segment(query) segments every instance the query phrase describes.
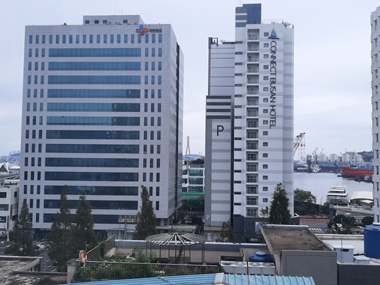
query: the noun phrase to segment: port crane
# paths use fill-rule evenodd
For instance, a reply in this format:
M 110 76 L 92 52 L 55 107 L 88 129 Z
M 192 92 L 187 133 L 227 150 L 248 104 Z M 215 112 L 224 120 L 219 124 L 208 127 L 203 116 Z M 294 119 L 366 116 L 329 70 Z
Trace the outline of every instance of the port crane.
M 302 151 L 302 153 L 305 149 L 305 132 L 303 132 L 296 136 L 294 140 L 293 156 L 294 156 L 297 150 Z M 302 157 L 302 154 L 301 155 Z

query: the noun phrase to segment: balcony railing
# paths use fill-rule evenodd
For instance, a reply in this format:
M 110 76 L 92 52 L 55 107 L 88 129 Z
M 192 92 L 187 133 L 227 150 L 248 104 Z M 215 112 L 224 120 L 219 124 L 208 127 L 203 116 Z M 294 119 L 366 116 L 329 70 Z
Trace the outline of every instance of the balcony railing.
M 258 112 L 256 111 L 247 111 L 247 116 L 255 117 L 258 116 Z
M 247 171 L 250 172 L 257 172 L 257 165 L 247 165 Z
M 258 123 L 256 122 L 248 122 L 247 127 L 250 128 L 257 128 L 258 127 Z
M 257 154 L 247 154 L 247 161 L 257 161 Z
M 251 40 L 258 40 L 258 36 L 256 35 L 248 35 L 248 39 Z
M 246 93 L 251 94 L 259 94 L 259 91 L 257 90 L 248 90 L 248 92 Z
M 257 80 L 248 80 L 247 83 L 252 84 L 257 84 L 260 82 Z
M 259 60 L 259 58 L 248 58 L 248 60 L 246 61 L 251 62 L 258 62 Z
M 247 101 L 247 106 L 257 106 L 258 105 L 258 101 Z
M 248 51 L 259 51 L 259 47 L 248 47 Z
M 248 72 L 251 73 L 258 73 L 259 71 L 259 69 L 253 68 L 248 68 Z

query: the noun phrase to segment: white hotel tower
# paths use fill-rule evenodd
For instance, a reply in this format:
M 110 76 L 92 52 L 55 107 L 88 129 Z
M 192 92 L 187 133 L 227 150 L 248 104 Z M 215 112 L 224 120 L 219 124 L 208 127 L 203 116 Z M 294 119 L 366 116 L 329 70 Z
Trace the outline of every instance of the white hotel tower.
M 379 154 L 380 148 L 379 137 L 380 133 L 379 120 L 380 116 L 379 105 L 380 98 L 379 94 L 380 82 L 380 78 L 379 76 L 380 70 L 380 8 L 379 6 L 371 15 L 371 47 L 372 45 L 371 53 L 372 63 L 371 67 L 372 77 L 372 118 L 373 126 L 372 124 L 373 144 L 373 161 L 374 171 L 373 175 L 374 187 L 373 191 L 374 205 L 373 207 L 374 211 L 374 223 L 380 223 L 380 207 L 379 203 L 380 195 L 380 188 L 379 184 L 380 180 L 379 171 L 380 163 Z
M 74 215 L 79 197 L 83 190 L 90 202 L 96 230 L 106 230 L 111 234 L 124 228 L 124 221 L 134 224 L 141 204 L 140 185 L 146 186 L 149 190 L 159 225 L 169 224 L 174 213 L 181 205 L 183 78 L 183 57 L 171 24 L 145 24 L 139 15 L 118 16 L 84 16 L 81 25 L 68 25 L 26 26 L 25 41 L 22 123 L 22 159 L 20 189 L 20 200 L 26 199 L 29 206 L 34 228 L 40 230 L 49 229 L 60 206 L 60 195 L 63 189 L 67 189 L 69 202 Z M 135 225 L 129 225 L 127 231 L 133 231 Z
M 293 25 L 279 20 L 261 21 L 261 4 L 246 4 L 236 8 L 235 33 L 235 41 L 221 41 L 216 38 L 209 38 L 209 87 L 207 99 L 206 130 L 206 162 L 205 231 L 212 227 L 220 227 L 222 223 L 231 219 L 235 232 L 240 240 L 249 241 L 255 231 L 255 223 L 262 218 L 260 210 L 270 206 L 271 199 L 276 185 L 281 182 L 285 187 L 290 201 L 289 210 L 293 215 L 293 145 L 294 67 L 294 35 Z

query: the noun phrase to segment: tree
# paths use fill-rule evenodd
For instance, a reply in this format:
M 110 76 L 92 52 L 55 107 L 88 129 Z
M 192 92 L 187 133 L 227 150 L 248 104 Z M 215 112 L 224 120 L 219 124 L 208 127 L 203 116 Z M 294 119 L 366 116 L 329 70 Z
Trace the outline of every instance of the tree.
M 147 188 L 141 184 L 142 193 L 141 191 L 141 200 L 142 204 L 141 205 L 140 210 L 137 215 L 137 222 L 134 234 L 134 239 L 139 240 L 143 240 L 148 236 L 153 235 L 157 233 L 156 224 L 156 216 L 153 209 L 152 203 L 150 200 L 149 194 Z
M 260 216 L 264 217 L 268 217 L 269 215 L 269 209 L 267 205 L 265 208 L 261 208 L 260 211 Z
M 237 242 L 237 239 L 235 233 L 231 224 L 231 220 L 229 218 L 228 222 L 223 222 L 222 227 L 222 229 L 220 233 L 220 238 L 219 238 L 215 241 L 220 242 Z
M 310 191 L 306 191 L 297 189 L 295 190 L 294 191 L 294 201 L 301 202 L 306 202 L 315 203 L 316 201 L 316 197 L 313 195 L 312 195 Z
M 273 194 L 273 198 L 271 204 L 269 215 L 269 223 L 274 224 L 289 224 L 290 222 L 290 218 L 291 216 L 288 208 L 289 206 L 289 200 L 284 186 L 280 183 L 275 187 L 275 190 Z
M 55 221 L 52 224 L 51 228 L 51 232 L 47 235 L 48 245 L 48 254 L 51 260 L 56 260 L 58 264 L 58 271 L 66 271 L 67 267 L 66 262 L 74 256 L 72 251 L 68 250 L 70 243 L 72 225 L 71 222 L 71 214 L 69 209 L 69 205 L 67 199 L 67 193 L 65 188 L 61 193 L 60 200 L 60 212 L 57 212 Z
M 368 216 L 364 217 L 361 221 L 364 225 L 371 225 L 373 223 L 374 219 L 372 216 Z
M 35 249 L 33 245 L 33 236 L 32 238 L 33 232 L 33 225 L 30 219 L 30 215 L 26 199 L 24 199 L 23 202 L 20 214 L 17 219 L 15 223 L 13 231 L 9 232 L 10 240 L 14 243 L 4 252 L 7 254 L 11 254 L 19 256 L 35 256 L 39 254 Z
M 85 195 L 82 194 L 78 203 L 77 209 L 73 220 L 72 239 L 71 243 L 72 245 L 72 252 L 76 257 L 79 253 L 79 251 L 91 249 L 97 245 L 97 239 L 96 235 L 94 231 L 94 225 L 93 218 L 91 214 L 92 208 L 90 203 L 86 199 Z

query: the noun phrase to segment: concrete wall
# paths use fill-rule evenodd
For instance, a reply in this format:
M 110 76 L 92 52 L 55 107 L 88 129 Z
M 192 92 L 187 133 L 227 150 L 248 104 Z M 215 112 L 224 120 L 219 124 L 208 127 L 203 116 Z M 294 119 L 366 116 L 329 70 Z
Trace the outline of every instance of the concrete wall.
M 338 264 L 338 285 L 346 285 L 369 284 L 380 284 L 380 265 L 370 265 L 348 264 Z
M 337 256 L 336 252 L 308 251 L 282 251 L 281 262 L 276 264 L 276 271 L 278 275 L 293 276 L 304 276 L 313 277 L 315 284 L 332 285 L 337 285 Z M 355 284 L 371 284 L 369 283 L 364 283 L 360 282 Z M 279 258 L 275 258 L 276 263 Z

